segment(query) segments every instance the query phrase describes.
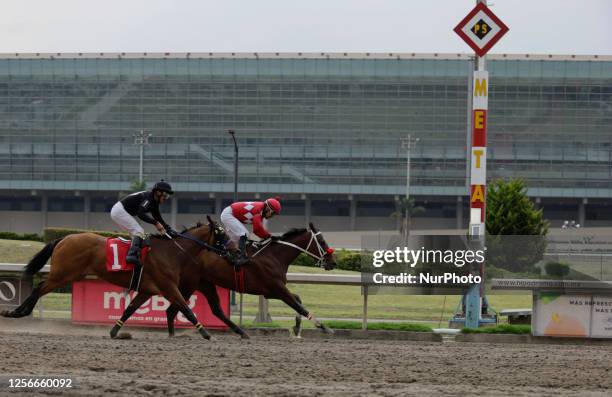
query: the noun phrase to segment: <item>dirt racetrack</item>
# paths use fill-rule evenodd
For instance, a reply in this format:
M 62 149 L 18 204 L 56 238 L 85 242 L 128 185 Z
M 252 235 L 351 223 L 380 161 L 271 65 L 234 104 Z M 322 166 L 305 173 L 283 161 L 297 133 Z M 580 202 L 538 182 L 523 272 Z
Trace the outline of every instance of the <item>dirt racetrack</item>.
M 264 396 L 363 395 L 404 396 L 441 395 L 506 396 L 603 396 L 612 394 L 612 346 L 476 344 L 455 342 L 433 343 L 394 341 L 361 341 L 334 338 L 330 340 L 303 339 L 299 340 L 276 336 L 256 336 L 246 342 L 233 335 L 215 335 L 213 341 L 205 341 L 189 330 L 171 340 L 162 332 L 127 329 L 135 337 L 130 340 L 110 340 L 106 329 L 78 327 L 46 320 L 33 322 L 0 318 L 0 395 L 64 395 L 87 396 L 132 395 L 152 396 L 193 395 L 260 395 Z M 74 388 L 68 391 L 44 390 L 17 392 L 6 387 L 6 375 L 71 376 L 74 380 Z

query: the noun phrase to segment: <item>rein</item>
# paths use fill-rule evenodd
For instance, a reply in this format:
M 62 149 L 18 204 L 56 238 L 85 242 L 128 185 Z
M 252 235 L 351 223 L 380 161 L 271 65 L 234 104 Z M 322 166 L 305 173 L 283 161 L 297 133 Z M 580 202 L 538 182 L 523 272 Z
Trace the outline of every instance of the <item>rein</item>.
M 221 255 L 223 254 L 223 251 L 201 240 L 197 238 L 187 234 L 179 233 L 178 236 L 192 241 L 199 245 L 199 246 L 203 248 L 214 252 Z
M 320 235 L 322 233 L 319 231 L 315 233 L 311 230 L 310 231 L 311 237 L 305 249 L 294 244 L 286 241 L 280 240 L 274 240 L 270 239 L 270 241 L 266 242 L 262 248 L 261 248 L 251 256 L 254 257 L 266 248 L 273 242 L 291 247 L 296 249 L 312 257 L 317 260 L 316 265 L 323 268 L 324 262 L 324 257 L 326 252 L 321 246 L 316 236 Z M 313 241 L 315 242 L 319 255 L 318 256 L 310 252 L 309 249 Z

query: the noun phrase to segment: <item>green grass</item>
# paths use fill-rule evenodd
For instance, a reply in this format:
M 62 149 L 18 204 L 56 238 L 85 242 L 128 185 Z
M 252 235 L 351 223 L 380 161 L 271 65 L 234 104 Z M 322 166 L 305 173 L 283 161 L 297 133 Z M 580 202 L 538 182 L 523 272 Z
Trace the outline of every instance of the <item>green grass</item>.
M 495 327 L 473 328 L 463 328 L 460 332 L 469 334 L 472 333 L 503 334 L 531 334 L 531 325 L 519 325 L 501 324 Z
M 44 310 L 63 311 L 71 311 L 71 301 L 72 295 L 65 293 L 50 293 L 42 298 L 43 302 Z
M 5 240 L 1 239 L 0 242 L 0 263 L 26 263 L 37 253 L 43 248 L 45 244 L 41 242 L 31 241 Z
M 299 266 L 289 266 L 289 272 L 294 273 L 322 274 L 351 274 L 358 275 L 361 273 L 357 271 L 344 270 L 336 269 L 329 271 L 323 269 L 319 267 Z
M 369 330 L 393 330 L 400 331 L 423 332 L 433 332 L 432 327 L 423 324 L 405 323 L 378 322 L 376 323 L 368 323 L 367 328 Z M 349 321 L 331 320 L 324 323 L 329 327 L 335 329 L 362 329 L 362 323 L 355 321 Z
M 454 295 L 445 296 L 435 295 L 369 295 L 368 300 L 368 318 L 403 320 L 417 320 L 438 323 L 441 317 L 444 325 L 452 315 L 460 302 L 460 296 Z M 363 314 L 363 297 L 359 286 L 314 285 L 306 284 L 288 284 L 289 289 L 300 296 L 305 307 L 318 317 L 345 318 L 361 318 Z M 490 306 L 499 310 L 504 309 L 531 308 L 532 298 L 530 294 L 521 295 L 488 295 Z M 271 316 L 291 316 L 295 315 L 292 309 L 279 300 L 270 300 L 269 304 Z M 244 302 L 243 307 L 245 315 L 255 316 L 258 308 L 258 296 L 244 295 Z M 297 271 L 292 266 L 290 272 Z
M 287 324 L 283 324 L 274 321 L 270 323 L 254 323 L 253 321 L 249 321 L 247 322 L 242 322 L 246 329 L 247 328 L 287 328 L 294 325 L 294 323 L 292 322 L 287 322 Z

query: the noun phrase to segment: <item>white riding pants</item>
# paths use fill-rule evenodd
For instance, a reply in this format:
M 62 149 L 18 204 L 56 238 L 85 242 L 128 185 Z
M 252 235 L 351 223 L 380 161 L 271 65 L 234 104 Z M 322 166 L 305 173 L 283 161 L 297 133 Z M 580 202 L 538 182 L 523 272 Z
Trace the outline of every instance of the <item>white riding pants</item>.
M 227 206 L 222 212 L 220 218 L 230 239 L 236 243 L 237 243 L 241 236 L 245 235 L 246 236 L 250 235 L 247 228 L 237 219 L 233 215 L 231 206 Z
M 118 201 L 112 208 L 110 214 L 112 220 L 119 226 L 123 229 L 128 231 L 132 237 L 137 236 L 144 238 L 144 230 L 140 224 L 135 220 L 133 216 L 126 212 L 122 203 Z

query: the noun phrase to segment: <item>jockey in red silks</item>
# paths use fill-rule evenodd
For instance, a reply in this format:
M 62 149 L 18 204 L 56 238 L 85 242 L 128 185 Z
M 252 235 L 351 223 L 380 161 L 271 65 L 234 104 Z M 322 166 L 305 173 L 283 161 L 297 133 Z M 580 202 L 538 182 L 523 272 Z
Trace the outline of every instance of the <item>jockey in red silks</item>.
M 230 239 L 227 249 L 234 254 L 234 258 L 239 251 L 239 257 L 235 260 L 239 265 L 247 262 L 246 247 L 247 238 L 249 233 L 244 224 L 253 224 L 253 233 L 262 239 L 266 239 L 272 236 L 265 227 L 266 220 L 281 212 L 281 205 L 278 197 L 268 199 L 263 202 L 236 202 L 225 208 L 222 212 L 220 218 Z

